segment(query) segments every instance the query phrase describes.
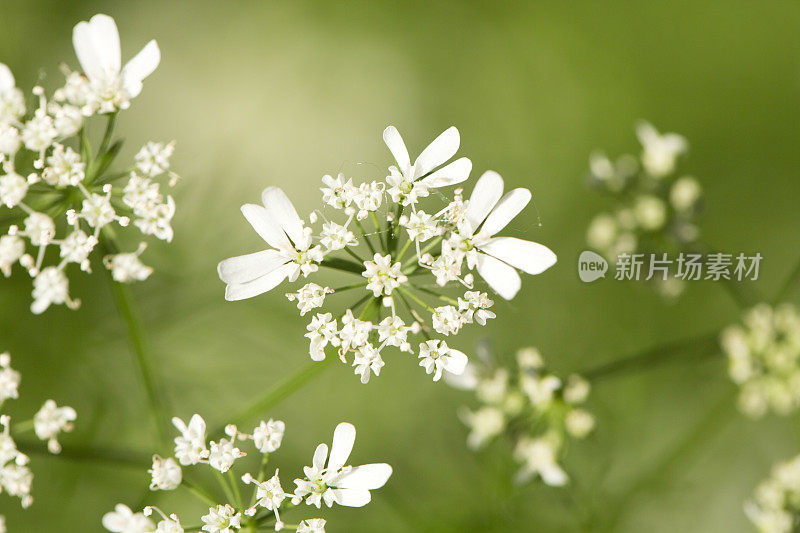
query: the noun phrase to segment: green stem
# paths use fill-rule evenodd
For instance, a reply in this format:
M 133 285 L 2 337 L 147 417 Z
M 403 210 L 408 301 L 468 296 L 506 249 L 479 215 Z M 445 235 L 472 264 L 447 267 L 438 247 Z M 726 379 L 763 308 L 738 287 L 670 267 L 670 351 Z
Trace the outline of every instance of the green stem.
M 240 489 L 238 485 L 238 482 L 234 476 L 233 470 L 229 468 L 228 472 L 228 478 L 233 489 L 234 495 L 236 499 L 237 504 L 239 508 L 244 508 L 243 502 Z
M 117 118 L 117 111 L 108 115 L 108 119 L 105 132 L 99 148 L 98 150 L 97 157 L 98 158 L 107 150 L 111 140 L 116 122 Z
M 405 243 L 403 247 L 398 255 L 395 260 L 396 261 L 401 261 L 403 257 L 413 241 L 409 238 Z
M 219 483 L 222 488 L 226 498 L 231 505 L 236 506 L 238 505 L 236 500 L 231 489 L 226 480 L 224 475 L 220 471 L 213 469 Z
M 34 423 L 33 419 L 29 419 L 15 424 L 13 425 L 14 432 L 18 434 L 30 431 L 34 429 Z
M 364 287 L 368 284 L 365 282 L 361 282 L 363 283 L 357 283 L 340 287 L 336 288 L 333 289 L 334 293 L 344 292 L 345 291 Z
M 360 221 L 356 220 L 355 221 L 356 224 L 363 236 L 363 238 L 373 256 L 376 252 L 376 251 L 368 235 Z
M 459 305 L 458 300 L 442 294 L 438 293 L 435 291 L 427 288 L 409 284 L 413 288 L 420 291 L 431 295 L 447 303 L 457 306 Z
M 211 495 L 202 488 L 196 485 L 189 481 L 184 478 L 181 482 L 181 485 L 199 499 L 208 504 L 214 506 L 218 503 Z
M 357 261 L 358 263 L 363 265 L 364 261 L 360 256 L 350 249 L 350 247 L 345 247 L 344 250 L 347 253 Z
M 325 258 L 320 264 L 320 266 L 333 269 L 361 275 L 364 270 L 363 263 L 358 263 L 342 258 Z
M 412 299 L 417 303 L 427 310 L 432 313 L 435 312 L 433 308 L 420 298 L 411 292 L 405 289 L 398 288 L 397 290 L 406 296 L 410 297 Z
M 242 425 L 256 418 L 296 392 L 325 369 L 330 366 L 332 361 L 336 359 L 335 355 L 329 354 L 324 360 L 319 362 L 312 361 L 303 366 L 294 373 L 276 385 L 262 397 L 233 417 L 231 423 Z M 211 433 L 211 435 L 219 435 L 224 433 L 224 426 Z
M 699 357 L 719 354 L 719 332 L 715 332 L 693 338 L 679 341 L 675 341 L 648 349 L 642 352 L 593 367 L 577 373 L 585 378 L 594 382 L 620 374 L 649 368 L 670 361 L 674 361 L 680 358 L 698 359 Z
M 259 483 L 263 481 L 266 475 L 266 469 L 268 462 L 270 453 L 263 453 L 262 459 L 256 479 Z M 257 498 L 257 488 L 255 485 L 253 488 L 252 495 L 250 501 L 250 507 L 253 507 L 255 505 Z
M 389 253 L 388 248 L 388 240 L 384 240 L 382 236 L 382 231 L 378 220 L 375 212 L 371 212 L 371 217 L 376 231 L 376 235 L 379 243 L 387 253 Z
M 136 306 L 129 286 L 113 280 L 110 270 L 104 269 L 112 289 L 118 311 L 126 326 L 128 338 L 145 391 L 152 416 L 162 443 L 169 443 L 169 426 L 162 385 L 154 369 L 154 365 L 145 334 L 144 328 Z M 117 248 L 113 240 L 106 235 L 104 246 L 108 253 L 117 253 Z

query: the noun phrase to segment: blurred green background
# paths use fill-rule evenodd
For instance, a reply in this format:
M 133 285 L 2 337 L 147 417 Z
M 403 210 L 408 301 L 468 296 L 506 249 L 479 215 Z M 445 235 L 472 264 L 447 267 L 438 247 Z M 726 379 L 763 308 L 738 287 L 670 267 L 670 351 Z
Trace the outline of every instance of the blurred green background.
M 385 125 L 396 124 L 414 154 L 450 124 L 461 129 L 462 153 L 473 159 L 476 175 L 489 167 L 500 172 L 509 185 L 532 187 L 536 205 L 515 222 L 514 233 L 548 244 L 561 261 L 544 275 L 527 279 L 513 303 L 497 305 L 500 318 L 486 327 L 466 329 L 454 343 L 468 354 L 480 336 L 491 336 L 498 354 L 536 344 L 557 373 L 580 371 L 660 344 L 711 332 L 738 318 L 738 307 L 718 283 L 694 283 L 674 305 L 635 285 L 606 280 L 589 285 L 579 282 L 575 269 L 589 219 L 608 204 L 584 187 L 588 153 L 600 147 L 612 154 L 638 151 L 632 127 L 641 118 L 687 137 L 692 148 L 680 168 L 701 180 L 708 205 L 700 227 L 707 242 L 728 252 L 762 252 L 762 276 L 751 288 L 770 298 L 798 260 L 798 147 L 800 143 L 800 5 L 795 1 L 440 2 L 164 1 L 119 2 L 4 0 L 0 5 L 0 59 L 12 68 L 21 87 L 31 87 L 42 67 L 57 84 L 59 61 L 78 66 L 71 47 L 71 26 L 101 11 L 116 17 L 126 60 L 151 38 L 157 38 L 164 59 L 118 127 L 130 155 L 147 140 L 178 140 L 173 166 L 184 178 L 176 192 L 175 242 L 151 246 L 143 257 L 157 272 L 134 288 L 174 413 L 185 418 L 198 411 L 214 426 L 308 361 L 303 324 L 280 290 L 246 302 L 226 303 L 214 266 L 222 258 L 257 249 L 261 243 L 237 211 L 241 203 L 257 200 L 265 185 L 281 185 L 303 213 L 317 207 L 320 176 L 340 169 L 380 178 L 391 157 L 379 137 Z M 689 359 L 598 383 L 587 405 L 600 419 L 595 435 L 572 446 L 565 463 L 574 483 L 564 490 L 533 483 L 515 491 L 508 482 L 513 468 L 501 444 L 475 455 L 465 448 L 465 431 L 454 413 L 471 396 L 430 380 L 411 358 L 391 357 L 381 377 L 362 387 L 349 369 L 338 365 L 268 414 L 288 423 L 284 446 L 275 458 L 290 489 L 292 476 L 341 420 L 353 421 L 359 431 L 353 462 L 391 462 L 396 474 L 366 508 L 328 510 L 329 532 L 404 531 L 494 531 L 751 532 L 740 506 L 774 461 L 798 454 L 800 428 L 796 417 L 750 421 L 737 413 L 723 358 Z M 0 280 L 0 350 L 9 350 L 23 376 L 20 400 L 8 404 L 12 415 L 25 418 L 50 397 L 79 410 L 78 428 L 62 442 L 152 452 L 155 434 L 108 285 L 103 275 L 74 275 L 71 292 L 84 300 L 79 313 L 56 308 L 37 318 L 29 313 L 30 280 Z M 17 501 L 0 495 L 0 513 L 7 515 L 10 531 L 98 531 L 100 516 L 118 502 L 139 504 L 149 479 L 144 469 L 33 455 L 35 506 L 20 513 Z M 184 524 L 194 524 L 202 509 L 191 500 L 168 494 L 157 499 L 164 509 L 184 512 Z

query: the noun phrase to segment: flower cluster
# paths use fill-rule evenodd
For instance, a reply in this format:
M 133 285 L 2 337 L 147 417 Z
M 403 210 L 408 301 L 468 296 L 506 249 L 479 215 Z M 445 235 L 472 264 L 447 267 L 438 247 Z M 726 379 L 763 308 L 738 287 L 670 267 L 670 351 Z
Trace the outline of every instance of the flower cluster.
M 198 529 L 210 533 L 233 533 L 241 529 L 272 527 L 277 532 L 285 527 L 303 533 L 324 533 L 325 520 L 320 518 L 306 519 L 295 525 L 285 524 L 280 515 L 305 502 L 320 509 L 323 503 L 329 508 L 335 504 L 351 507 L 362 507 L 371 501 L 371 491 L 381 488 L 393 473 L 391 467 L 384 463 L 355 466 L 346 465 L 354 444 L 356 433 L 354 426 L 348 423 L 339 423 L 334 432 L 330 453 L 326 444 L 320 444 L 315 450 L 311 466 L 303 467 L 304 476 L 293 480 L 296 486 L 293 493 L 283 491 L 278 469 L 268 478 L 267 467 L 269 456 L 280 448 L 285 430 L 284 422 L 276 420 L 263 421 L 249 434 L 242 433 L 232 424 L 225 428 L 226 437 L 207 442 L 205 420 L 195 413 L 188 424 L 176 417 L 172 421 L 181 434 L 175 439 L 174 458 L 153 457 L 150 489 L 155 490 L 174 490 L 182 486 L 201 496 L 206 504 L 212 504 L 201 518 L 202 526 L 185 528 L 190 531 Z M 141 512 L 134 512 L 121 503 L 103 517 L 102 525 L 113 533 L 183 533 L 184 527 L 175 513 L 168 515 L 156 507 L 147 507 Z M 217 472 L 219 481 L 229 501 L 222 503 L 216 502 L 203 490 L 184 482 L 183 467 L 204 464 Z M 257 474 L 246 473 L 238 477 L 233 474 L 236 461 L 248 454 L 236 447 L 240 441 L 251 441 L 261 458 Z M 159 518 L 156 524 L 151 519 L 155 512 Z M 249 490 L 250 498 L 241 497 Z
M 755 418 L 761 417 L 769 410 L 785 415 L 797 409 L 800 404 L 800 313 L 793 304 L 784 304 L 774 307 L 764 304 L 758 304 L 744 313 L 741 324 L 727 327 L 721 335 L 721 344 L 728 358 L 730 378 L 740 387 L 739 406 L 742 412 Z
M 8 278 L 17 262 L 34 279 L 32 312 L 39 314 L 55 303 L 77 308 L 80 302 L 69 295 L 68 267 L 73 264 L 85 272 L 91 272 L 93 252 L 103 237 L 110 252 L 102 260 L 117 282 L 130 282 L 147 278 L 153 270 L 138 259 L 145 247 L 144 241 L 133 252 L 119 253 L 112 241 L 116 229 L 133 224 L 141 235 L 168 241 L 172 240 L 171 220 L 175 211 L 174 199 L 161 193 L 158 178 L 169 175 L 171 185 L 177 177 L 169 171 L 169 160 L 175 145 L 148 141 L 135 156 L 128 168 L 111 171 L 111 166 L 122 146 L 121 141 L 113 142 L 113 131 L 118 111 L 129 107 L 131 99 L 141 92 L 143 79 L 155 70 L 160 60 L 160 53 L 155 41 L 151 41 L 122 68 L 119 36 L 114 20 L 106 15 L 96 15 L 88 22 L 81 22 L 74 27 L 73 42 L 83 74 L 65 69 L 66 83 L 48 99 L 42 87 L 32 88 L 36 107 L 30 110 L 9 68 L 0 63 L 0 207 L 11 211 L 0 223 L 5 233 L 0 236 L 0 271 Z M 93 118 L 105 114 L 108 122 L 97 151 L 93 151 L 88 140 L 87 127 Z
M 795 530 L 800 521 L 800 455 L 787 462 L 779 463 L 773 467 L 770 477 L 758 485 L 751 500 L 747 501 L 744 506 L 745 513 L 761 533 L 789 533 Z
M 341 315 L 317 311 L 307 326 L 311 359 L 321 362 L 335 348 L 342 362 L 350 363 L 364 384 L 384 366 L 383 350 L 387 345 L 418 356 L 419 364 L 437 381 L 444 373 L 461 374 L 467 362 L 467 356 L 433 335 L 454 336 L 467 324 L 483 325 L 494 316 L 492 299 L 477 286 L 473 270 L 502 298 L 512 299 L 522 286 L 518 270 L 537 275 L 556 263 L 556 254 L 540 244 L 511 237 L 495 236 L 513 220 L 529 202 L 532 194 L 522 187 L 503 194 L 504 182 L 498 174 L 488 170 L 477 182 L 468 201 L 457 188 L 451 202 L 430 208 L 422 203 L 428 198 L 439 200 L 443 196 L 432 191 L 467 181 L 472 165 L 465 156 L 449 163 L 461 145 L 458 130 L 453 126 L 441 134 L 412 162 L 398 131 L 390 125 L 382 135 L 395 160 L 384 180 L 355 184 L 343 175 L 322 177 L 322 199 L 326 209 L 343 213 L 342 223 L 327 219 L 324 211 L 313 211 L 304 221 L 283 191 L 273 186 L 263 190 L 262 205 L 248 204 L 241 207 L 243 215 L 270 248 L 256 253 L 226 259 L 219 264 L 218 275 L 226 284 L 226 300 L 250 298 L 275 288 L 285 280 L 293 282 L 317 273 L 320 266 L 343 271 L 358 277 L 360 281 L 337 289 L 311 282 L 286 295 L 290 301 L 296 302 L 301 315 L 322 307 L 329 294 L 361 289 L 365 294 Z M 458 287 L 462 292 L 449 296 L 436 289 Z M 412 343 L 410 334 L 420 334 L 424 341 Z M 361 221 L 374 226 L 368 232 Z
M 650 124 L 643 122 L 637 128 L 637 135 L 642 146 L 640 158 L 627 154 L 612 162 L 604 153 L 596 152 L 590 156 L 590 177 L 592 186 L 611 195 L 618 203 L 614 211 L 599 214 L 590 222 L 587 232 L 587 244 L 612 262 L 621 254 L 664 252 L 679 252 L 696 241 L 699 235 L 696 219 L 701 203 L 702 190 L 697 180 L 689 176 L 679 176 L 675 173 L 678 158 L 688 149 L 687 140 L 675 133 L 661 134 Z M 670 276 L 665 280 L 657 280 L 659 291 L 668 296 L 678 296 L 684 288 L 680 279 Z
M 586 401 L 590 390 L 589 382 L 574 374 L 565 381 L 546 371 L 542 357 L 536 348 L 524 348 L 517 351 L 515 365 L 499 366 L 486 347 L 479 348 L 479 364 L 471 361 L 463 375 L 448 378 L 448 383 L 458 388 L 474 391 L 481 406 L 474 410 L 464 407 L 458 414 L 470 431 L 466 441 L 469 447 L 476 450 L 485 447 L 498 436 L 504 435 L 512 442 L 514 458 L 522 465 L 514 480 L 523 484 L 538 475 L 549 486 L 562 486 L 568 482 L 568 476 L 557 462 L 564 452 L 567 437 L 583 439 L 594 429 L 595 417 L 579 406 Z
M 33 474 L 28 466 L 29 460 L 28 456 L 20 451 L 11 433 L 13 429 L 16 434 L 32 429 L 38 438 L 47 442 L 47 447 L 50 452 L 56 454 L 60 452 L 61 448 L 57 440 L 60 433 L 71 431 L 77 415 L 72 407 L 58 407 L 53 400 L 47 400 L 43 406 L 34 416 L 32 420 L 20 423 L 12 427 L 10 416 L 0 413 L 0 492 L 4 491 L 11 496 L 19 498 L 23 507 L 28 507 L 33 501 L 31 494 Z M 0 356 L 0 408 L 6 400 L 18 398 L 18 389 L 21 379 L 20 373 L 12 368 L 10 354 L 3 352 Z M 0 524 L 4 523 L 4 519 L 0 515 Z

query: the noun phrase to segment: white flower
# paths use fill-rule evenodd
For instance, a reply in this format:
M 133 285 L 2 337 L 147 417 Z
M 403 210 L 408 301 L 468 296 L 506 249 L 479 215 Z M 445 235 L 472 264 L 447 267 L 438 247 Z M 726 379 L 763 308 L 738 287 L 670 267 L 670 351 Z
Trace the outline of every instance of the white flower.
M 354 317 L 352 311 L 348 309 L 342 319 L 342 327 L 338 334 L 341 342 L 340 354 L 344 354 L 351 349 L 354 350 L 367 343 L 368 339 L 373 327 L 372 323 L 368 321 L 363 321 Z
M 639 196 L 636 200 L 633 208 L 635 217 L 642 228 L 647 231 L 656 231 L 663 228 L 667 220 L 667 212 L 665 203 L 659 198 L 648 194 Z
M 148 278 L 153 272 L 152 268 L 143 264 L 138 257 L 143 249 L 141 246 L 139 251 L 132 253 L 125 253 L 106 256 L 103 260 L 104 264 L 111 272 L 114 280 L 121 283 L 129 283 L 135 281 L 141 281 Z
M 146 235 L 153 235 L 157 238 L 171 243 L 173 236 L 173 230 L 171 226 L 171 221 L 175 213 L 175 203 L 172 197 L 168 196 L 166 202 L 158 204 L 152 205 L 146 208 L 139 208 L 136 213 L 138 218 L 134 221 L 134 225 L 139 228 L 142 233 Z
M 554 397 L 556 391 L 560 389 L 562 385 L 561 381 L 558 377 L 551 375 L 540 376 L 536 375 L 528 375 L 524 375 L 520 384 L 523 391 L 528 397 L 533 406 L 543 409 L 549 406 Z
M 218 443 L 214 441 L 210 442 L 210 447 L 208 459 L 209 465 L 213 468 L 223 473 L 228 471 L 232 466 L 236 459 L 246 456 L 246 454 L 233 445 L 233 441 L 222 438 Z
M 319 362 L 325 358 L 324 348 L 330 343 L 334 346 L 338 346 L 341 342 L 337 336 L 337 322 L 332 317 L 332 313 L 318 313 L 307 327 L 308 332 L 304 335 L 310 339 L 310 344 L 309 353 L 312 359 Z
M 34 300 L 31 306 L 31 311 L 35 314 L 41 314 L 53 304 L 66 304 L 72 308 L 77 307 L 77 302 L 71 301 L 69 297 L 69 293 L 68 280 L 63 271 L 53 266 L 44 268 L 34 279 L 32 295 Z
M 447 336 L 458 333 L 459 330 L 462 325 L 462 317 L 458 310 L 452 305 L 436 307 L 432 315 L 432 325 L 435 331 Z
M 160 193 L 158 183 L 153 182 L 150 178 L 142 177 L 135 173 L 131 173 L 130 178 L 124 189 L 123 202 L 132 209 L 137 216 L 145 216 L 159 204 L 163 201 Z
M 46 245 L 51 242 L 55 234 L 55 225 L 52 219 L 43 213 L 33 212 L 24 220 L 25 230 L 24 234 L 28 236 L 32 245 L 37 246 Z
M 375 253 L 372 261 L 365 261 L 364 264 L 365 269 L 362 276 L 368 279 L 367 290 L 371 290 L 376 298 L 381 295 L 391 295 L 394 289 L 398 288 L 402 284 L 407 282 L 408 278 L 401 272 L 402 264 L 399 262 L 392 263 L 392 257 L 388 255 L 383 256 L 379 253 Z
M 340 250 L 350 246 L 356 246 L 358 242 L 354 234 L 345 227 L 334 222 L 328 222 L 323 224 L 320 242 L 330 251 Z
M 60 144 L 56 144 L 52 153 L 47 159 L 47 166 L 42 173 L 42 177 L 48 184 L 59 187 L 74 186 L 78 185 L 85 178 L 85 163 L 81 161 L 80 156 L 73 150 Z
M 0 237 L 0 271 L 8 278 L 11 274 L 11 267 L 25 254 L 25 245 L 22 239 L 13 235 L 4 235 Z
M 531 194 L 527 189 L 520 188 L 512 190 L 503 196 L 503 180 L 497 172 L 487 171 L 478 181 L 471 195 L 466 211 L 466 220 L 458 231 L 459 249 L 466 254 L 467 264 L 470 269 L 477 268 L 478 272 L 496 292 L 506 299 L 512 299 L 521 288 L 521 280 L 516 268 L 533 275 L 543 272 L 556 263 L 556 255 L 548 248 L 540 244 L 511 237 L 493 237 L 496 233 L 504 228 L 530 202 Z
M 182 483 L 182 470 L 178 463 L 172 458 L 163 458 L 154 454 L 152 468 L 147 472 L 151 474 L 151 479 L 150 490 L 174 490 Z
M 568 379 L 565 387 L 563 393 L 564 400 L 568 403 L 573 404 L 579 404 L 584 402 L 588 396 L 591 388 L 589 382 L 580 376 L 573 374 Z
M 681 154 L 687 150 L 687 142 L 682 136 L 672 133 L 660 134 L 653 126 L 646 122 L 642 122 L 637 126 L 636 133 L 643 147 L 642 163 L 649 174 L 656 178 L 661 178 L 673 172 L 677 158 Z
M 318 518 L 314 519 L 308 519 L 303 521 L 299 524 L 297 529 L 297 533 L 325 533 L 325 528 L 326 520 Z
M 674 182 L 670 190 L 670 202 L 675 209 L 680 212 L 688 211 L 694 207 L 702 195 L 702 188 L 696 179 L 685 175 Z
M 302 271 L 304 277 L 319 269 L 317 265 L 323 258 L 321 246 L 312 246 L 311 228 L 306 228 L 289 199 L 282 190 L 276 187 L 268 187 L 262 194 L 263 207 L 252 204 L 242 205 L 242 213 L 256 231 L 272 248 L 260 252 L 226 259 L 218 264 L 219 277 L 226 283 L 226 299 L 230 301 L 245 299 L 267 292 L 278 285 L 285 279 L 295 281 Z
M 590 413 L 581 409 L 573 409 L 566 415 L 565 422 L 565 428 L 570 435 L 576 438 L 581 439 L 588 435 L 594 428 L 595 424 L 595 417 Z
M 69 234 L 60 244 L 60 255 L 65 261 L 79 264 L 84 271 L 90 271 L 90 262 L 88 258 L 98 241 L 96 237 L 88 235 L 79 229 Z
M 448 347 L 444 341 L 438 340 L 429 340 L 420 344 L 419 351 L 420 366 L 424 367 L 427 374 L 434 374 L 433 380 L 437 381 L 441 378 L 444 371 L 454 374 L 459 375 L 463 373 L 468 362 L 467 356 L 462 352 Z
M 19 150 L 21 143 L 19 130 L 11 125 L 0 122 L 0 154 L 13 155 Z M 1 100 L 0 105 L 2 105 Z
M 280 480 L 278 474 L 278 469 L 271 478 L 264 482 L 260 482 L 254 479 L 248 473 L 242 478 L 245 483 L 251 483 L 256 485 L 256 500 L 255 505 L 266 508 L 271 511 L 279 508 L 286 496 L 280 484 Z M 253 512 L 256 509 L 252 508 Z
M 51 102 L 48 108 L 53 117 L 53 124 L 58 133 L 58 137 L 70 137 L 78 133 L 83 125 L 84 121 L 84 117 L 80 109 L 73 105 L 59 105 Z
M 21 139 L 27 149 L 37 152 L 42 152 L 50 146 L 58 134 L 51 116 L 38 112 L 25 124 L 22 130 Z
M 467 443 L 468 447 L 474 450 L 481 448 L 487 444 L 490 440 L 501 433 L 505 428 L 505 416 L 501 410 L 490 406 L 484 406 L 474 412 L 468 410 L 461 412 L 461 419 L 471 430 L 467 438 Z
M 10 208 L 17 206 L 25 197 L 28 191 L 28 181 L 21 176 L 13 172 L 0 176 L 0 202 Z
M 118 31 L 114 20 L 107 15 L 97 14 L 87 22 L 79 22 L 73 29 L 73 43 L 77 57 L 90 83 L 92 102 L 102 114 L 128 108 L 131 100 L 141 92 L 143 80 L 153 72 L 160 62 L 160 50 L 153 39 L 132 59 L 122 68 L 121 63 L 121 51 Z
M 335 179 L 329 175 L 323 176 L 322 181 L 326 187 L 321 188 L 323 195 L 323 201 L 327 204 L 336 209 L 343 209 L 352 203 L 357 189 L 352 184 L 352 179 L 345 180 L 344 175 L 340 173 Z
M 434 172 L 436 168 L 442 165 L 454 156 L 460 145 L 459 131 L 454 127 L 450 127 L 437 137 L 419 156 L 412 166 L 408 151 L 397 129 L 393 126 L 388 126 L 383 133 L 384 141 L 394 157 L 397 165 L 389 168 L 390 175 L 385 179 L 389 187 L 387 191 L 394 201 L 406 206 L 416 204 L 419 198 L 429 196 L 429 189 L 452 185 L 466 181 L 473 166 L 469 158 L 461 158 Z
M 169 160 L 173 153 L 175 145 L 174 142 L 166 144 L 154 142 L 147 142 L 134 157 L 136 166 L 145 176 L 152 177 L 157 176 L 165 172 L 169 169 Z
M 253 438 L 256 448 L 262 453 L 270 453 L 274 452 L 280 447 L 285 430 L 285 422 L 271 419 L 266 422 L 262 421 L 253 431 Z
M 379 337 L 379 342 L 390 346 L 394 346 L 405 352 L 411 352 L 412 350 L 407 338 L 409 332 L 415 332 L 419 330 L 419 325 L 415 323 L 413 326 L 406 326 L 404 321 L 397 315 L 384 318 L 378 325 L 377 329 Z
M 63 407 L 58 407 L 54 400 L 47 400 L 39 411 L 34 415 L 34 428 L 37 438 L 48 441 L 48 450 L 52 453 L 59 453 L 61 448 L 57 440 L 58 435 L 63 431 L 68 432 L 73 429 L 73 423 L 77 417 L 76 411 L 72 408 L 67 406 Z
M 487 310 L 495 304 L 488 296 L 488 294 L 477 291 L 466 291 L 463 299 L 458 297 L 459 311 L 461 312 L 464 323 L 469 324 L 475 322 L 482 326 L 486 324 L 486 319 L 494 319 L 496 316 L 494 312 Z
M 522 437 L 518 442 L 514 452 L 517 460 L 524 464 L 515 477 L 515 482 L 524 483 L 536 475 L 540 475 L 545 484 L 552 486 L 564 486 L 568 480 L 568 476 L 558 464 L 556 458 L 557 451 L 554 446 L 547 438 L 536 438 Z
M 33 480 L 33 475 L 29 468 L 23 464 L 20 464 L 20 455 L 18 455 L 17 462 L 8 464 L 0 468 L 0 485 L 9 495 L 20 498 L 22 507 L 27 508 L 32 502 L 32 498 L 30 494 Z M 26 457 L 22 462 L 27 461 Z
M 15 80 L 13 75 L 7 65 L 0 63 L 0 123 L 11 122 L 25 114 L 25 102 L 23 93 L 15 85 Z
M 414 241 L 423 242 L 439 234 L 440 230 L 437 222 L 432 215 L 427 214 L 422 210 L 413 212 L 407 217 L 404 217 L 400 222 L 407 230 L 409 238 Z
M 328 287 L 323 287 L 315 283 L 308 283 L 301 288 L 297 293 L 287 293 L 286 297 L 291 301 L 297 300 L 297 307 L 300 311 L 300 315 L 303 316 L 309 311 L 322 306 L 326 295 L 334 292 Z
M 369 382 L 371 373 L 377 376 L 380 374 L 380 370 L 385 364 L 378 351 L 372 344 L 367 343 L 355 349 L 355 354 L 353 364 L 356 374 L 361 376 L 361 383 L 365 384 Z
M 154 524 L 142 513 L 134 513 L 128 506 L 121 504 L 117 504 L 114 511 L 104 515 L 102 519 L 102 524 L 105 529 L 114 533 L 149 533 L 154 531 Z
M 181 436 L 174 438 L 175 448 L 175 455 L 179 462 L 184 466 L 197 464 L 202 460 L 208 458 L 209 454 L 205 441 L 206 423 L 200 415 L 194 414 L 187 426 L 180 418 L 174 417 L 172 420 L 174 426 L 181 432 Z
M 10 367 L 11 360 L 9 352 L 0 354 L 0 405 L 6 400 L 18 398 L 18 389 L 21 379 L 20 373 Z M 6 461 L 0 461 L 1 464 Z
M 209 513 L 200 518 L 204 524 L 201 530 L 211 533 L 232 533 L 241 528 L 241 513 L 238 512 L 231 506 L 227 504 L 209 508 Z
M 299 504 L 304 498 L 308 505 L 314 505 L 319 509 L 323 501 L 329 508 L 335 503 L 343 506 L 358 507 L 366 505 L 371 499 L 370 491 L 382 487 L 388 480 L 392 473 L 392 467 L 386 463 L 369 464 L 356 467 L 344 466 L 348 459 L 352 450 L 356 434 L 354 426 L 348 423 L 339 423 L 335 429 L 329 458 L 327 444 L 321 444 L 316 448 L 311 466 L 304 467 L 305 479 L 295 479 L 297 487 L 292 500 L 293 505 Z
M 101 228 L 115 220 L 117 217 L 116 213 L 111 203 L 110 195 L 104 194 L 92 193 L 84 199 L 82 203 L 81 215 L 89 225 L 95 228 Z

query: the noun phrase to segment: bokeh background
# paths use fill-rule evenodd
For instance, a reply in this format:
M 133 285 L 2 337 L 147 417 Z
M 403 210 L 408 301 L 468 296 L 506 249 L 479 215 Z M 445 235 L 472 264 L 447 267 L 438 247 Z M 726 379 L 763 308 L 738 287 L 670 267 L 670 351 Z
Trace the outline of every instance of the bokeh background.
M 701 228 L 707 242 L 725 251 L 762 253 L 762 277 L 748 287 L 769 299 L 798 261 L 798 147 L 800 143 L 800 4 L 793 1 L 440 2 L 158 1 L 121 2 L 5 0 L 0 4 L 0 59 L 12 68 L 21 87 L 30 87 L 46 71 L 45 86 L 58 84 L 58 62 L 77 66 L 71 46 L 71 26 L 101 11 L 117 18 L 126 59 L 152 37 L 158 40 L 164 60 L 118 126 L 130 156 L 146 140 L 178 140 L 173 166 L 184 178 L 176 192 L 175 242 L 149 248 L 144 259 L 157 270 L 150 280 L 133 288 L 167 389 L 172 412 L 185 418 L 198 411 L 214 426 L 307 362 L 304 323 L 280 291 L 241 303 L 226 303 L 214 266 L 222 258 L 257 249 L 260 242 L 238 212 L 239 204 L 257 199 L 265 185 L 283 186 L 303 213 L 318 206 L 319 177 L 338 170 L 378 179 L 391 159 L 379 136 L 388 123 L 398 126 L 414 154 L 450 124 L 461 129 L 463 154 L 472 158 L 476 172 L 494 168 L 512 185 L 532 188 L 536 205 L 516 221 L 513 232 L 550 245 L 561 257 L 555 268 L 526 282 L 514 303 L 497 305 L 500 319 L 458 335 L 457 346 L 468 353 L 480 336 L 490 336 L 498 354 L 536 344 L 557 373 L 580 371 L 654 346 L 710 333 L 738 318 L 738 306 L 718 283 L 695 283 L 672 305 L 634 284 L 606 280 L 589 285 L 579 282 L 575 269 L 589 219 L 607 205 L 584 184 L 589 152 L 600 147 L 613 154 L 638 150 L 632 127 L 641 117 L 686 136 L 692 146 L 680 169 L 699 178 L 707 195 Z M 738 414 L 722 357 L 684 359 L 598 382 L 587 405 L 600 419 L 595 435 L 572 446 L 565 463 L 574 481 L 566 490 L 534 483 L 516 490 L 509 481 L 513 466 L 501 444 L 475 455 L 465 448 L 466 432 L 454 414 L 471 396 L 430 380 L 411 358 L 391 357 L 381 377 L 362 387 L 347 367 L 336 366 L 268 414 L 287 421 L 286 439 L 275 463 L 285 474 L 284 486 L 341 419 L 353 422 L 359 430 L 353 461 L 387 460 L 396 472 L 367 508 L 328 510 L 329 532 L 494 531 L 751 532 L 740 506 L 774 461 L 798 454 L 800 426 L 795 417 L 751 421 Z M 78 408 L 79 422 L 64 444 L 153 452 L 155 433 L 105 277 L 75 275 L 71 292 L 84 300 L 79 313 L 56 308 L 37 318 L 29 314 L 29 280 L 0 280 L 0 350 L 10 350 L 23 377 L 20 400 L 7 404 L 15 417 L 33 413 L 47 397 Z M 147 469 L 33 454 L 35 506 L 23 514 L 16 501 L 0 495 L 0 513 L 7 515 L 10 531 L 99 531 L 99 517 L 119 501 L 136 506 L 146 494 Z M 156 500 L 166 509 L 201 514 L 193 500 L 171 495 Z

